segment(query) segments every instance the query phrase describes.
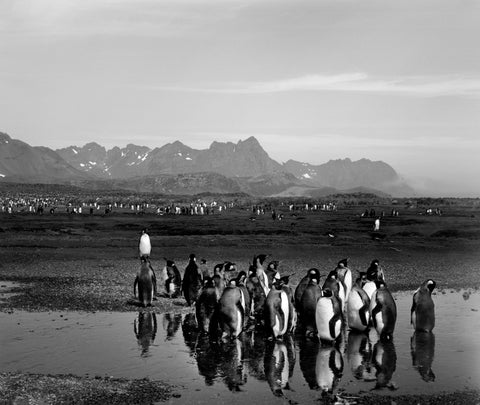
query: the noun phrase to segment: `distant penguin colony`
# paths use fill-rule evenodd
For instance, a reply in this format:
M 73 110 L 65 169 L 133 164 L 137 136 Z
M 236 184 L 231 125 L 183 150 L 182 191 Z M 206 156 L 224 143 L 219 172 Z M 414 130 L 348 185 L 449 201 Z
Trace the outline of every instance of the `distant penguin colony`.
M 206 266 L 207 260 L 201 259 L 201 267 L 196 264 L 196 255 L 191 253 L 183 278 L 174 261 L 165 258 L 166 263 L 161 279 L 164 284 L 165 296 L 169 298 L 184 297 L 188 306 L 195 307 L 195 319 L 199 332 L 222 339 L 234 339 L 250 328 L 263 328 L 268 338 L 278 341 L 284 339 L 295 331 L 326 344 L 338 343 L 345 327 L 356 333 L 362 334 L 373 328 L 383 343 L 393 340 L 397 318 L 397 309 L 395 300 L 386 284 L 384 272 L 378 259 L 373 259 L 366 271 L 359 271 L 353 283 L 353 274 L 347 259 L 340 260 L 332 271 L 323 277 L 317 267 L 309 269 L 293 291 L 289 284 L 289 276 L 280 276 L 279 261 L 272 260 L 266 265 L 267 254 L 255 255 L 248 271 L 238 270 L 235 263 L 227 261 L 216 264 L 211 272 Z M 410 320 L 415 333 L 432 332 L 435 325 L 435 312 L 432 293 L 436 286 L 435 280 L 427 278 L 413 294 Z M 134 293 L 143 307 L 151 306 L 156 294 L 156 276 L 150 263 L 151 245 L 147 229 L 142 229 L 139 246 L 141 265 L 134 282 Z M 322 286 L 319 280 L 325 276 Z

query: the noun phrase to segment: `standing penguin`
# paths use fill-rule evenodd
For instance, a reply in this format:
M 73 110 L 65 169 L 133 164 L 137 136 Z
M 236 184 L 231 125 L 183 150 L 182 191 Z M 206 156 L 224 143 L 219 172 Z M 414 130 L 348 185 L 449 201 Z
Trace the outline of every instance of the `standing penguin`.
M 352 274 L 351 270 L 348 267 L 348 258 L 346 258 L 338 262 L 336 269 L 339 281 L 343 284 L 345 291 L 345 299 L 348 300 L 349 295 L 352 288 L 353 283 Z
M 318 335 L 320 340 L 331 342 L 335 341 L 340 335 L 343 324 L 343 316 L 340 302 L 337 296 L 328 288 L 323 289 L 322 297 L 318 300 L 316 308 L 316 323 Z
M 277 269 L 278 269 L 278 267 L 279 261 L 275 260 L 269 263 L 266 270 L 265 271 L 266 276 L 267 274 L 269 288 L 272 288 L 272 286 L 275 281 L 276 280 L 280 279 L 280 274 Z
M 380 268 L 379 261 L 375 258 L 371 263 L 369 267 L 366 272 L 366 280 L 362 288 L 363 288 L 368 295 L 371 300 L 373 294 L 376 289 L 376 281 L 379 280 L 385 281 L 383 276 L 383 272 Z
M 146 257 L 142 257 L 141 261 L 141 265 L 140 269 L 137 274 L 134 283 L 134 296 L 137 297 L 137 293 L 136 291 L 138 285 L 138 298 L 140 302 L 144 307 L 153 305 L 152 304 L 156 282 L 155 275 L 151 268 Z
M 169 260 L 165 258 L 166 262 L 166 271 L 165 288 L 167 295 L 171 298 L 175 298 L 180 294 L 182 282 L 180 273 L 173 260 Z
M 347 301 L 347 322 L 350 329 L 360 331 L 365 331 L 368 327 L 370 320 L 370 314 L 369 310 L 370 304 L 370 299 L 365 291 L 362 287 L 362 284 L 366 273 L 360 273 L 360 274 L 352 288 Z
M 312 270 L 309 274 L 310 280 L 303 293 L 299 303 L 298 308 L 300 323 L 307 336 L 314 336 L 316 331 L 316 309 L 318 301 L 322 295 L 322 291 L 319 285 L 319 273 Z
M 182 285 L 182 290 L 188 306 L 193 305 L 197 299 L 199 295 L 202 284 L 202 274 L 196 262 L 195 254 L 190 254 L 189 258 L 189 262 L 185 270 Z
M 299 310 L 301 298 L 307 286 L 310 282 L 311 276 L 312 275 L 319 281 L 317 281 L 319 284 L 320 276 L 320 272 L 318 269 L 314 268 L 310 268 L 307 272 L 307 273 L 301 280 L 297 286 L 295 290 L 295 296 L 294 294 L 295 302 L 295 307 Z
M 243 295 L 239 287 L 235 287 L 235 281 L 225 288 L 217 306 L 215 317 L 222 333 L 222 338 L 227 337 L 237 337 L 243 332 L 245 312 L 244 314 L 245 302 L 243 301 Z
M 145 228 L 143 229 L 142 230 L 139 245 L 139 251 L 140 257 L 145 257 L 149 258 L 151 253 L 151 244 L 149 235 L 146 228 Z
M 395 301 L 384 281 L 377 280 L 376 283 L 377 289 L 373 294 L 370 303 L 370 312 L 373 325 L 379 335 L 381 340 L 390 340 L 392 339 L 397 317 L 397 310 Z
M 434 304 L 431 295 L 436 285 L 435 281 L 431 279 L 428 279 L 416 290 L 413 296 L 413 300 L 411 310 L 411 323 L 416 331 L 420 331 L 431 332 L 435 325 L 435 313 Z
M 276 339 L 282 337 L 287 332 L 289 316 L 289 311 L 290 307 L 289 302 L 289 298 L 286 292 L 282 289 L 283 283 L 279 280 L 273 284 L 273 285 L 267 296 L 264 313 L 265 317 L 265 324 L 268 334 Z
M 212 278 L 209 277 L 204 280 L 204 285 L 202 290 L 195 304 L 196 310 L 196 317 L 199 330 L 203 333 L 208 333 L 210 329 L 210 323 L 212 319 L 218 301 L 214 282 Z
M 345 299 L 345 289 L 342 282 L 338 278 L 338 274 L 335 269 L 328 274 L 328 275 L 322 287 L 322 290 L 327 289 L 331 290 L 332 292 L 340 302 L 342 314 L 344 310 L 346 302 Z

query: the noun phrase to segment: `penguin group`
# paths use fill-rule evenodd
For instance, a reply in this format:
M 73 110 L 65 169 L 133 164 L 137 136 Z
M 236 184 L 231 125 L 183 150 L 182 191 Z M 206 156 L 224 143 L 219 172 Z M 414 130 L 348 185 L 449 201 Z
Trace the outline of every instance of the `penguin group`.
M 340 260 L 332 271 L 322 277 L 318 268 L 310 268 L 294 290 L 289 284 L 290 275 L 281 276 L 278 268 L 279 262 L 275 260 L 267 262 L 267 254 L 255 254 L 247 271 L 238 271 L 235 263 L 228 261 L 216 264 L 211 274 L 206 268 L 206 260 L 202 259 L 202 269 L 198 266 L 196 256 L 192 253 L 185 269 L 183 279 L 174 261 L 165 258 L 166 264 L 161 277 L 167 297 L 174 298 L 183 295 L 188 306 L 194 307 L 197 325 L 200 331 L 214 337 L 237 338 L 244 331 L 259 327 L 264 329 L 269 339 L 278 340 L 295 331 L 309 338 L 315 338 L 324 343 L 337 343 L 344 329 L 362 333 L 375 329 L 381 341 L 389 341 L 393 339 L 397 318 L 397 309 L 395 300 L 387 286 L 384 270 L 377 259 L 373 259 L 366 271 L 360 271 L 355 279 L 347 258 Z M 151 246 L 149 236 L 145 228 L 141 234 L 139 247 L 141 264 L 134 283 L 134 292 L 143 306 L 151 306 L 157 290 L 157 278 L 150 262 Z M 416 332 L 431 332 L 435 324 L 434 304 L 431 296 L 436 284 L 434 280 L 428 279 L 414 292 L 411 313 L 411 324 Z

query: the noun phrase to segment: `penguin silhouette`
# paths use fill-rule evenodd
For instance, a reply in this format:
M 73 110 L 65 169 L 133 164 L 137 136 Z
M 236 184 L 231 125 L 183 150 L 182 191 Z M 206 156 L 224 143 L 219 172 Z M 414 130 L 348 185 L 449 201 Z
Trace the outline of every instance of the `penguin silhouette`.
M 144 307 L 152 305 L 152 301 L 154 296 L 156 281 L 155 275 L 146 257 L 143 256 L 141 260 L 141 265 L 140 269 L 137 274 L 134 283 L 134 296 L 137 297 L 137 285 L 138 287 L 138 298 L 140 302 Z
M 435 325 L 435 310 L 433 301 L 431 295 L 436 285 L 435 281 L 431 279 L 428 279 L 416 290 L 413 296 L 413 300 L 411 310 L 411 323 L 416 331 L 420 331 L 431 332 Z
M 218 301 L 214 282 L 212 278 L 209 277 L 205 279 L 203 288 L 195 304 L 196 310 L 196 317 L 199 330 L 203 333 L 208 333 L 210 330 L 210 323 L 214 314 L 216 306 Z
M 322 295 L 322 291 L 319 285 L 319 271 L 311 271 L 309 274 L 309 283 L 304 290 L 298 308 L 300 324 L 306 335 L 307 336 L 311 337 L 315 335 L 317 330 L 316 325 L 316 309 L 318 301 Z
M 317 280 L 318 285 L 320 281 L 320 272 L 318 269 L 314 268 L 310 268 L 307 272 L 307 273 L 300 281 L 295 290 L 294 298 L 295 300 L 295 306 L 298 312 L 300 306 L 300 302 L 303 294 L 305 290 L 311 279 L 311 275 L 313 275 Z

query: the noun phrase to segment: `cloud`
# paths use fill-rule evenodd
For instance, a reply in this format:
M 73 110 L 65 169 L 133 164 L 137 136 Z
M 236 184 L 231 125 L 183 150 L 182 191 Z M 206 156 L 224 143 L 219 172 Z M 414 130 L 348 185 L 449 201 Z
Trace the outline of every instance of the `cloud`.
M 300 91 L 323 92 L 354 92 L 431 97 L 444 96 L 467 96 L 476 97 L 480 96 L 480 77 L 455 75 L 447 76 L 413 76 L 390 78 L 372 78 L 364 72 L 354 72 L 328 75 L 320 74 L 303 75 L 299 77 L 260 82 L 239 82 L 219 83 L 209 86 L 163 86 L 153 87 L 153 89 L 160 90 L 191 92 L 224 93 L 229 94 L 261 94 Z

